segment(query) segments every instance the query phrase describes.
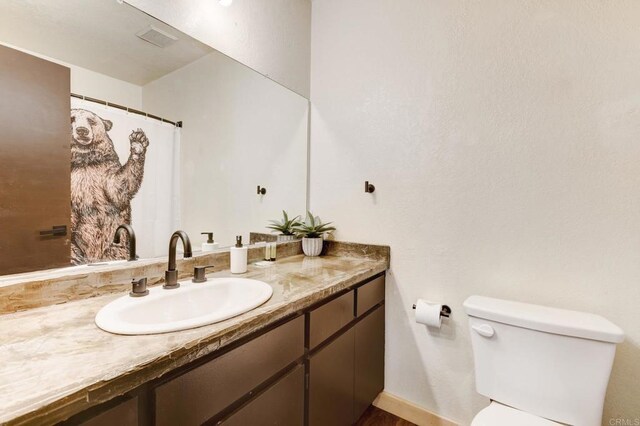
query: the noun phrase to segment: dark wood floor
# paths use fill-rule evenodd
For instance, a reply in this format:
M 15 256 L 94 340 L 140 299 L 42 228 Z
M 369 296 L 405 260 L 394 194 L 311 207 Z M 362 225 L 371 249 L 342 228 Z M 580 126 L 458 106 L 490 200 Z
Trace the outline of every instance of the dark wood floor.
M 414 424 L 373 406 L 369 406 L 369 407 L 355 424 L 355 426 L 415 426 Z

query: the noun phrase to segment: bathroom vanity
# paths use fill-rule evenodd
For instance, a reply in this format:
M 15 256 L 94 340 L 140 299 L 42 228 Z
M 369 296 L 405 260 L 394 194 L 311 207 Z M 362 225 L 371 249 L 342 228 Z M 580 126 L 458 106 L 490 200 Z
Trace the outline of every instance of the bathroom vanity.
M 206 422 L 233 425 L 263 424 L 302 425 L 307 414 L 309 425 L 345 425 L 354 423 L 384 387 L 384 275 L 377 275 L 316 304 L 300 313 L 270 325 L 214 353 L 147 384 L 112 402 L 80 414 L 71 420 L 71 424 L 78 422 L 90 425 L 109 425 L 117 422 L 121 425 L 154 424 L 164 426 L 177 425 L 198 425 Z
M 242 315 L 215 324 L 179 332 L 154 335 L 124 336 L 107 333 L 94 326 L 93 317 L 100 308 L 116 297 L 112 294 L 5 315 L 1 324 L 5 364 L 0 377 L 2 393 L 11 397 L 0 403 L 0 421 L 12 424 L 51 424 L 55 423 L 99 425 L 163 425 L 218 424 L 241 425 L 253 424 L 320 425 L 353 423 L 383 389 L 384 371 L 384 313 L 385 271 L 388 266 L 388 247 L 331 243 L 328 256 L 313 258 L 295 255 L 281 259 L 272 267 L 261 269 L 252 265 L 244 276 L 269 283 L 274 291 L 272 298 L 263 305 Z M 230 275 L 226 269 L 208 275 L 221 277 Z M 19 330 L 7 339 L 4 335 L 11 330 Z M 28 361 L 19 354 L 31 352 Z

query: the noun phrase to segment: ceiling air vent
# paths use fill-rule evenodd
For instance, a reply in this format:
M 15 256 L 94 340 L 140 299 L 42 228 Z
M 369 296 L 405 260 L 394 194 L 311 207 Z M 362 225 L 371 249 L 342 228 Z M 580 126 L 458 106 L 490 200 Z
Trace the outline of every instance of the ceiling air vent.
M 140 38 L 154 45 L 159 47 L 164 48 L 176 42 L 178 38 L 159 29 L 152 26 L 151 26 L 135 34 Z

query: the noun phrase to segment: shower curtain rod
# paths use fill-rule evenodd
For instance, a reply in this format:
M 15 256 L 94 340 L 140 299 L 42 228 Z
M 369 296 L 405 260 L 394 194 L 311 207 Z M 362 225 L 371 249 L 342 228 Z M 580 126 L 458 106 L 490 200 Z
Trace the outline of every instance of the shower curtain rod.
M 124 106 L 106 101 L 82 95 L 71 93 L 71 97 L 81 99 L 87 101 L 96 103 L 115 108 L 136 114 L 140 115 L 173 125 L 177 127 L 182 128 L 182 121 L 174 122 L 142 111 Z

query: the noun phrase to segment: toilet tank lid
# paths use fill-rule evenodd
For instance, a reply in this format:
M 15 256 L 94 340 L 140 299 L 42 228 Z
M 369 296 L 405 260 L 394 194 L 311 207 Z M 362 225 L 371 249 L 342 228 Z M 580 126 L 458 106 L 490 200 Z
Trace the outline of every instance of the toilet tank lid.
M 467 314 L 473 317 L 481 318 L 506 324 L 550 333 L 613 343 L 621 343 L 624 339 L 624 332 L 617 326 L 599 315 L 506 300 L 474 295 L 467 298 L 463 305 Z

